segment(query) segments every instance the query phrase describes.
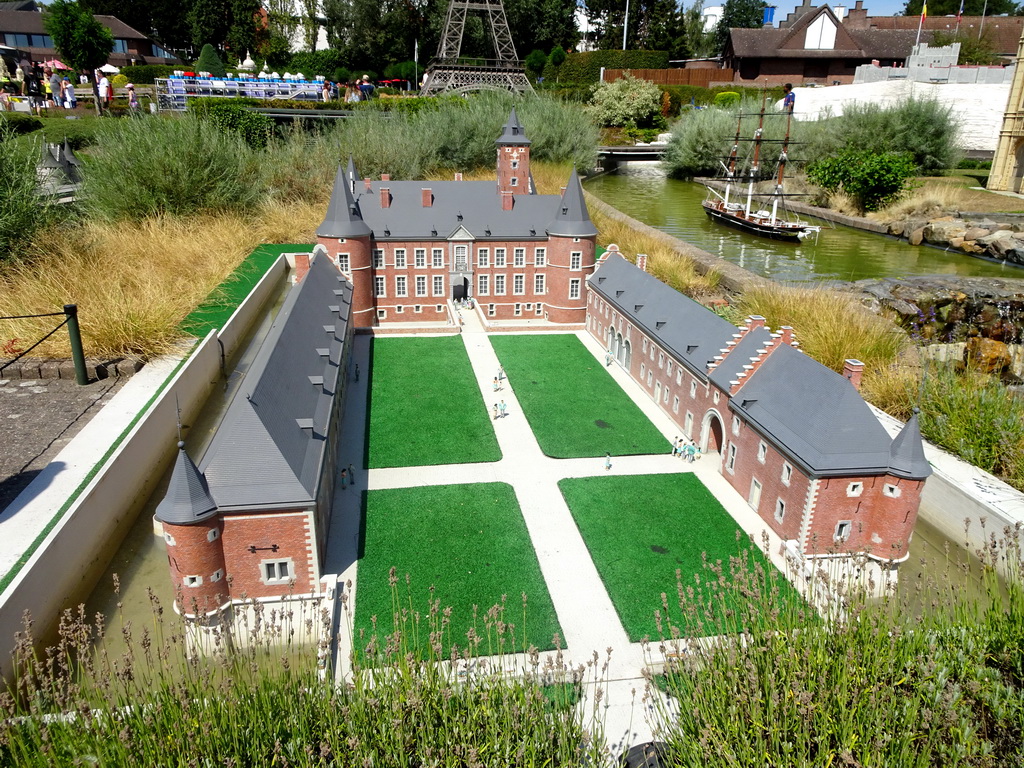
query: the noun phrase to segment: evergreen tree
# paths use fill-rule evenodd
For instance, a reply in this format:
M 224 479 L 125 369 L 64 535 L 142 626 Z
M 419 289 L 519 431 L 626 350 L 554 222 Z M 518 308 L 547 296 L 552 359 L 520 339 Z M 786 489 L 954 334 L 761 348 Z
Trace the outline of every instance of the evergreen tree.
M 221 48 L 226 40 L 229 24 L 229 15 L 226 0 L 193 0 L 188 18 L 191 30 L 192 44 L 198 48 L 208 44 Z
M 247 51 L 255 49 L 258 16 L 260 5 L 260 0 L 230 0 L 230 26 L 227 33 L 227 45 L 240 62 L 245 56 Z
M 693 4 L 681 11 L 682 25 L 686 38 L 686 49 L 688 53 L 688 58 L 708 58 L 716 55 L 717 38 L 715 29 L 706 32 L 704 25 L 703 6 L 702 0 L 694 0 Z
M 224 77 L 226 73 L 224 64 L 211 44 L 207 43 L 203 47 L 199 57 L 195 64 L 197 71 L 201 71 L 208 72 L 215 77 Z
M 724 49 L 729 38 L 729 29 L 734 28 L 760 28 L 763 24 L 764 7 L 768 4 L 763 0 L 726 0 L 716 33 L 718 47 L 716 52 L 721 53 Z
M 93 14 L 86 8 L 74 0 L 53 0 L 47 7 L 43 16 L 44 28 L 53 41 L 56 50 L 62 61 L 73 69 L 82 72 L 91 72 L 106 63 L 113 49 L 114 41 L 111 31 L 94 18 Z

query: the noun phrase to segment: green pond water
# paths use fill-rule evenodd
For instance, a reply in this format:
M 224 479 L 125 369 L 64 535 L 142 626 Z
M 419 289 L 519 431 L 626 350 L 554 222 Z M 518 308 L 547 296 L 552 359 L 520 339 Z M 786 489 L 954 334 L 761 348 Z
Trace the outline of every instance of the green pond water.
M 1024 278 L 1024 268 L 1002 264 L 932 247 L 913 247 L 897 239 L 818 221 L 823 227 L 818 239 L 796 244 L 781 243 L 753 236 L 711 222 L 700 207 L 707 193 L 702 185 L 667 178 L 657 162 L 623 164 L 618 171 L 587 181 L 586 190 L 630 216 L 757 274 L 782 282 L 851 281 L 869 278 L 932 275 L 952 275 Z

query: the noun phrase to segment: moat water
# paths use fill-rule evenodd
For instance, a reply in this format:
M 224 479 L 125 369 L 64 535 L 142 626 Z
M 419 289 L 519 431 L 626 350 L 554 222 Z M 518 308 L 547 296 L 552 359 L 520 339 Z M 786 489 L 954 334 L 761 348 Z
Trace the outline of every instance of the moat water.
M 630 216 L 757 274 L 782 282 L 851 281 L 868 278 L 931 275 L 995 276 L 1024 278 L 1024 268 L 1006 265 L 932 247 L 914 247 L 901 240 L 815 220 L 823 228 L 817 241 L 810 239 L 798 244 L 779 243 L 754 236 L 711 222 L 704 213 L 701 204 L 707 193 L 702 185 L 667 178 L 658 162 L 626 163 L 614 173 L 597 177 L 586 183 L 586 190 Z

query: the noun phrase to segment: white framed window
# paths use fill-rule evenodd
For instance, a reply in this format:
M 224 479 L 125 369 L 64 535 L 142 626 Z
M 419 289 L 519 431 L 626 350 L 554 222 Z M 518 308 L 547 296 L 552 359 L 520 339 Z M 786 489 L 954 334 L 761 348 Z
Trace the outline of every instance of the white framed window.
M 337 256 L 339 270 L 347 274 L 350 272 L 350 253 L 338 253 Z
M 776 500 L 775 511 L 775 518 L 777 522 L 782 523 L 784 519 L 786 506 L 785 502 L 780 498 Z
M 402 275 L 395 278 L 396 297 L 403 297 L 407 296 L 407 280 L 406 276 Z
M 696 398 L 697 386 L 696 379 L 692 379 L 690 386 L 690 398 Z
M 648 371 L 647 379 L 647 383 L 648 387 L 652 386 L 653 384 L 653 371 Z
M 489 267 L 489 248 L 478 248 L 478 252 L 477 259 L 478 267 Z
M 519 163 L 518 159 L 512 159 L 511 162 L 511 168 L 513 169 L 517 169 L 519 165 Z
M 645 337 L 642 341 L 642 352 L 647 354 L 648 350 L 648 341 Z
M 543 306 L 541 303 L 537 303 L 535 307 L 535 315 L 539 316 L 542 315 L 543 311 Z
M 849 540 L 852 530 L 852 521 L 840 521 L 837 525 L 834 534 L 834 540 L 837 542 L 844 542 Z
M 387 318 L 387 309 L 377 309 L 377 317 L 379 320 L 383 320 Z
M 758 510 L 762 489 L 762 483 L 755 478 L 752 478 L 750 492 L 748 498 L 748 503 L 755 511 Z
M 669 401 L 669 390 L 667 386 L 666 385 L 663 389 L 663 404 L 667 404 Z
M 735 465 L 737 453 L 737 447 L 734 442 L 730 442 L 726 469 L 731 473 L 735 471 Z
M 395 310 L 396 314 L 400 314 L 404 313 L 404 306 L 402 305 L 397 305 L 396 307 L 395 305 Z
M 439 313 L 443 312 L 443 305 L 439 304 L 435 306 L 435 310 L 438 314 Z
M 422 313 L 422 305 L 418 304 L 414 305 L 414 313 L 418 313 L 416 314 Z
M 208 530 L 207 537 L 208 542 L 212 542 L 216 540 L 220 537 L 220 532 L 218 528 L 212 528 Z
M 659 351 L 658 356 L 658 365 L 659 369 L 663 369 L 664 367 L 664 353 Z
M 455 269 L 462 271 L 467 270 L 469 265 L 468 266 L 469 247 L 464 244 L 457 244 L 454 249 L 455 265 Z
M 214 583 L 219 581 L 223 579 L 224 575 L 223 569 L 219 569 L 211 574 L 210 581 Z
M 570 252 L 570 269 L 574 271 L 579 271 L 582 266 L 582 252 L 576 251 Z
M 528 312 L 532 311 L 533 307 L 533 303 L 527 303 L 525 306 L 525 311 Z
M 374 276 L 374 297 L 386 297 L 385 280 L 385 276 Z
M 496 304 L 492 303 L 488 305 L 488 316 L 492 317 L 496 315 Z
M 720 398 L 720 392 L 716 389 L 713 394 L 713 402 L 718 405 Z
M 788 462 L 784 462 L 781 474 L 781 479 L 782 483 L 788 486 L 791 480 L 793 470 L 792 466 Z
M 681 367 L 680 368 L 677 373 L 676 378 L 676 384 L 678 385 L 682 385 L 683 371 Z
M 515 187 L 519 186 L 518 185 L 518 178 L 516 177 L 512 177 L 510 181 L 510 186 Z
M 478 295 L 485 296 L 489 294 L 489 275 L 478 275 L 478 289 L 477 291 Z
M 415 268 L 426 268 L 426 249 L 422 248 L 416 248 L 414 251 L 414 264 Z
M 494 267 L 502 268 L 506 266 L 506 248 L 495 248 L 494 253 Z
M 513 277 L 513 295 L 525 295 L 525 275 L 521 274 L 515 274 Z
M 294 566 L 291 558 L 273 561 L 271 560 L 262 560 L 260 568 L 262 580 L 264 584 L 281 584 L 290 582 L 293 578 L 294 574 Z
M 514 315 L 517 316 L 521 316 L 522 312 L 522 306 L 519 302 L 514 305 Z
M 673 372 L 673 362 L 670 358 L 666 364 L 666 372 L 667 376 L 671 377 Z
M 887 483 L 883 487 L 883 495 L 892 498 L 897 498 L 901 496 L 901 488 L 896 485 Z
M 731 429 L 734 436 L 738 436 L 739 435 L 741 423 L 738 415 L 734 415 L 732 421 Z
M 163 535 L 165 542 L 168 546 L 176 546 L 176 541 L 173 535 L 165 531 Z
M 569 299 L 578 299 L 580 295 L 581 280 L 578 278 L 574 278 L 569 281 Z
M 534 274 L 534 291 L 535 295 L 542 295 L 546 292 L 545 278 L 545 274 Z
M 541 267 L 546 265 L 546 248 L 542 247 L 536 247 L 534 253 L 534 263 L 536 267 Z
M 433 296 L 444 296 L 444 276 L 440 275 L 435 275 L 433 278 Z
M 202 585 L 203 581 L 203 577 L 199 575 L 186 575 L 183 580 L 183 586 L 191 588 L 197 587 Z
M 505 274 L 499 274 L 494 276 L 494 295 L 505 295 Z
M 426 275 L 417 275 L 415 279 L 415 289 L 417 297 L 422 297 L 427 295 L 427 279 Z
M 653 342 L 650 348 L 650 353 L 649 351 L 651 361 L 653 362 L 655 358 L 655 350 L 656 348 Z
M 646 377 L 646 366 L 645 364 L 641 364 L 640 371 L 640 378 L 642 382 Z
M 852 482 L 848 484 L 846 495 L 849 497 L 858 497 L 862 495 L 864 487 L 862 482 Z
M 680 402 L 678 395 L 673 397 L 672 409 L 674 413 L 678 414 L 679 410 Z
M 692 437 L 693 425 L 693 413 L 688 411 L 685 416 L 684 423 L 684 430 L 688 437 Z
M 444 250 L 441 248 L 432 248 L 432 266 L 435 268 L 444 268 Z
M 525 258 L 526 248 L 514 248 L 513 257 L 514 262 L 513 265 L 515 267 L 521 267 L 525 266 Z
M 383 249 L 373 249 L 372 254 L 372 264 L 374 268 L 384 268 L 384 253 Z
M 760 441 L 758 447 L 757 458 L 760 463 L 764 464 L 766 460 L 767 452 L 767 445 L 764 441 Z
M 396 248 L 394 252 L 395 260 L 395 268 L 406 268 L 407 264 L 406 259 L 406 249 L 403 248 L 399 249 Z

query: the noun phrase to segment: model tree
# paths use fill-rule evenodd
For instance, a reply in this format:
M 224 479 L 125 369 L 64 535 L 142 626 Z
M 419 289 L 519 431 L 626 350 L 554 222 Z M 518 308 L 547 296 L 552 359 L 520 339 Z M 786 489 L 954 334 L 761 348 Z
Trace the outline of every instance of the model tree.
M 96 20 L 90 11 L 74 0 L 54 0 L 46 7 L 43 18 L 44 28 L 53 41 L 54 47 L 63 62 L 75 70 L 81 72 L 91 72 L 106 63 L 114 45 L 113 35 L 109 29 Z
M 198 71 L 208 72 L 215 77 L 224 77 L 226 73 L 224 64 L 211 44 L 207 43 L 202 49 L 199 57 L 195 65 Z
M 724 49 L 729 38 L 729 29 L 734 28 L 759 28 L 763 25 L 764 15 L 764 10 L 767 4 L 764 0 L 726 0 L 723 7 L 723 12 L 718 24 L 717 31 L 718 52 L 721 53 Z

